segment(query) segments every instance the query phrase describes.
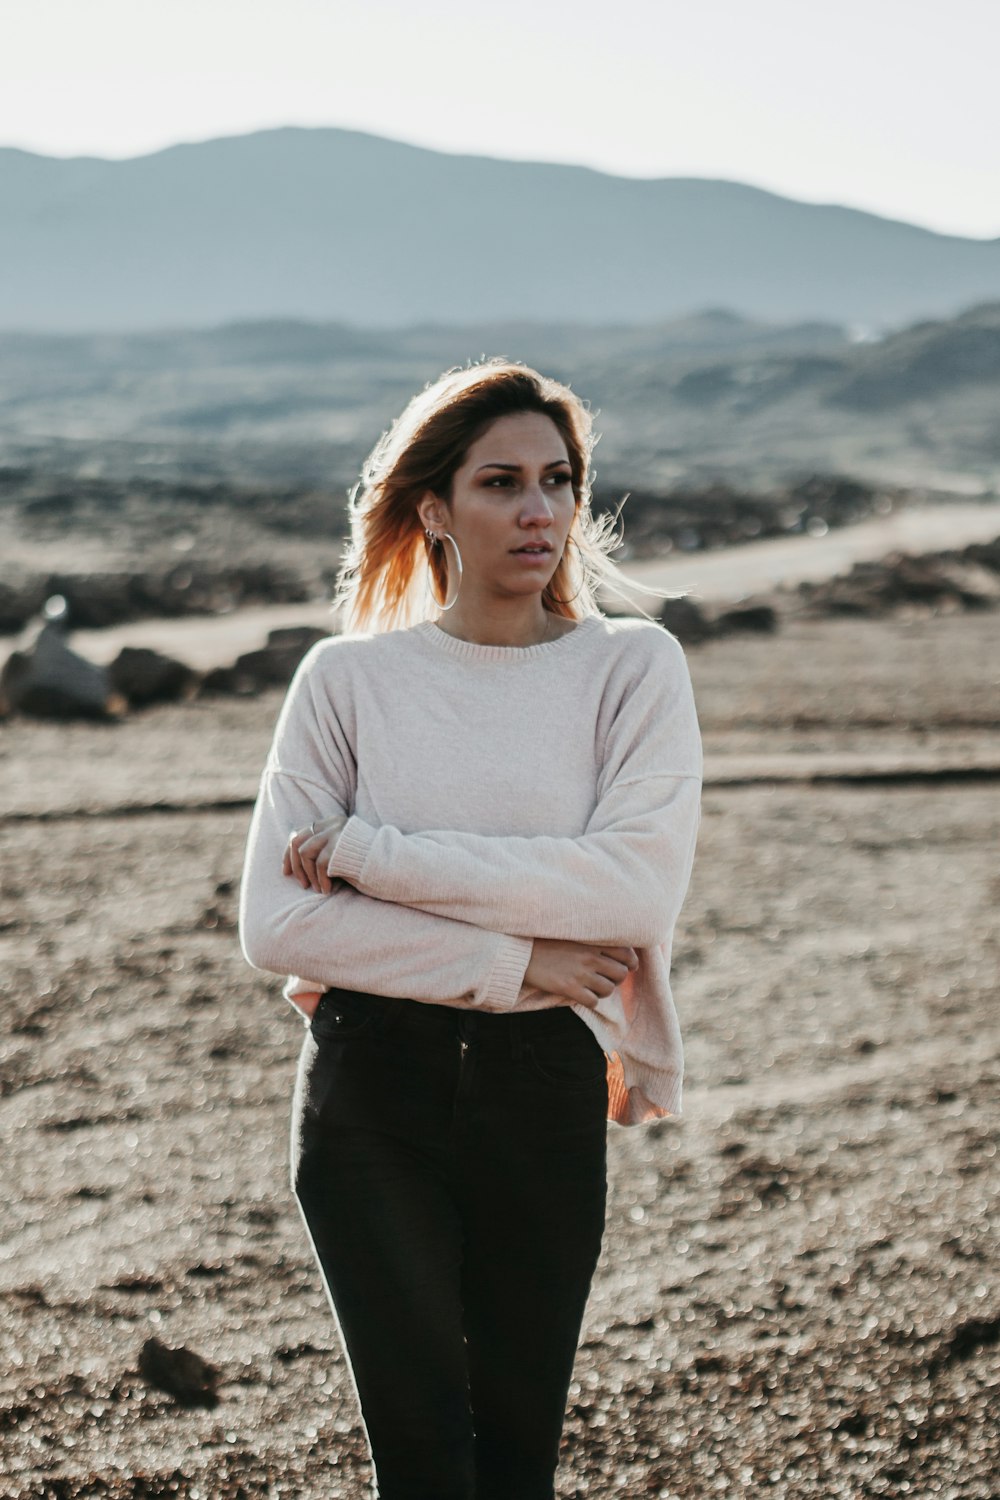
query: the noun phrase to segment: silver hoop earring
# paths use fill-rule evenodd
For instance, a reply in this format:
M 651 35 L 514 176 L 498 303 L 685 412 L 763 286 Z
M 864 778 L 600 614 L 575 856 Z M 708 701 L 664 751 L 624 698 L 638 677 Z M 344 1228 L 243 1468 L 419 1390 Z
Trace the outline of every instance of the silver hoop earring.
M 452 598 L 444 604 L 434 596 L 433 577 L 433 572 L 428 562 L 428 581 L 431 597 L 438 608 L 445 610 L 452 608 L 457 599 L 460 588 L 463 571 L 463 566 L 460 552 L 454 538 L 448 533 L 444 533 L 443 540 L 439 537 L 429 528 L 425 528 L 425 534 L 431 544 L 444 545 L 444 541 L 450 541 L 454 550 L 455 558 L 455 567 L 454 571 L 456 583 Z M 452 570 L 448 567 L 449 586 L 451 582 Z
M 568 604 L 574 601 L 578 596 L 583 588 L 586 581 L 585 573 L 578 587 L 574 594 L 568 599 L 560 599 L 552 593 L 549 585 L 546 586 L 542 593 L 547 595 L 552 601 L 561 604 Z M 580 553 L 579 545 L 572 536 L 567 536 L 567 547 L 572 542 L 577 549 L 578 557 Z M 565 559 L 565 549 L 563 556 Z

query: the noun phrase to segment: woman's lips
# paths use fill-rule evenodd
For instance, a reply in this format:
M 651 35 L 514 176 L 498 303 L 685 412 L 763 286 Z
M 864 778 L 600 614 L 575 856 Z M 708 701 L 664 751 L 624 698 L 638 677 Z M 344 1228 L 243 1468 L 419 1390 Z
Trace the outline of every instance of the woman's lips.
M 512 551 L 511 555 L 513 555 L 522 561 L 532 563 L 547 563 L 551 558 L 552 554 L 550 550 L 542 550 L 534 552 Z

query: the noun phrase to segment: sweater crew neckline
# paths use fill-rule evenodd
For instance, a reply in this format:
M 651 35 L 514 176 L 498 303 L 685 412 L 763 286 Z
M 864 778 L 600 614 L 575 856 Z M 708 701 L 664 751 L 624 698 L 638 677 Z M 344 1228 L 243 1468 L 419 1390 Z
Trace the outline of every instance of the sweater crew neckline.
M 504 646 L 467 641 L 451 635 L 433 621 L 427 620 L 418 623 L 413 630 L 436 647 L 456 657 L 469 661 L 512 663 L 537 660 L 559 651 L 566 651 L 603 617 L 591 614 L 577 621 L 574 629 L 555 639 L 526 646 Z

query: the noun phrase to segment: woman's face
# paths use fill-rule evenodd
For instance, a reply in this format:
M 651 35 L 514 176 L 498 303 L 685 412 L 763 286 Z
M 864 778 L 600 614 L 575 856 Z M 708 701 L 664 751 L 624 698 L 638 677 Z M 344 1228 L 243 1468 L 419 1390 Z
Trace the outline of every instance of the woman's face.
M 540 413 L 520 413 L 498 418 L 469 448 L 464 462 L 454 476 L 450 504 L 446 509 L 433 497 L 425 497 L 419 507 L 422 518 L 441 534 L 447 529 L 458 543 L 463 565 L 463 592 L 484 591 L 509 595 L 540 594 L 551 578 L 561 558 L 575 514 L 576 506 L 567 447 L 552 419 Z M 453 564 L 451 548 L 446 547 L 450 568 Z

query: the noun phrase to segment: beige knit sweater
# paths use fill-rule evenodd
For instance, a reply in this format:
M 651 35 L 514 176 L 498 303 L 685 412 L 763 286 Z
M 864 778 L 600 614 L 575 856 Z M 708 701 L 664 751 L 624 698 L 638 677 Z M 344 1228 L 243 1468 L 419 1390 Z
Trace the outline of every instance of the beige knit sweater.
M 608 1054 L 609 1118 L 626 1126 L 681 1112 L 682 1046 L 669 979 L 674 928 L 689 884 L 700 819 L 702 748 L 688 667 L 677 638 L 650 621 L 588 615 L 558 639 L 524 648 L 459 641 L 430 621 L 391 632 L 339 636 L 312 647 L 296 673 L 281 711 L 249 831 L 238 926 L 244 955 L 253 967 L 291 976 L 283 992 L 292 1001 L 331 986 L 500 1012 L 538 1009 L 558 1002 L 523 982 L 535 936 L 635 946 L 640 967 L 594 1009 L 573 1005 Z M 281 872 L 289 833 L 337 812 L 350 815 L 330 858 L 333 892 L 317 895 Z

